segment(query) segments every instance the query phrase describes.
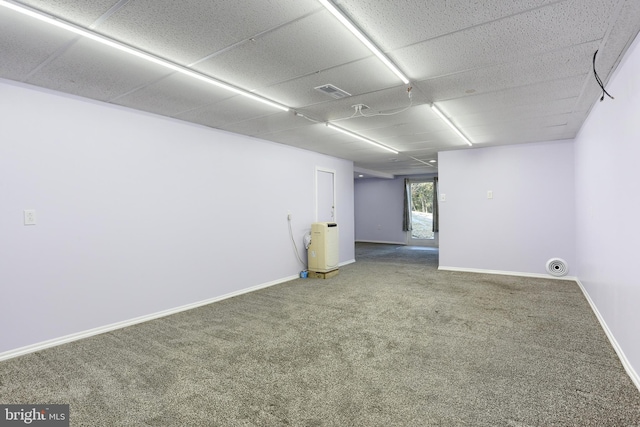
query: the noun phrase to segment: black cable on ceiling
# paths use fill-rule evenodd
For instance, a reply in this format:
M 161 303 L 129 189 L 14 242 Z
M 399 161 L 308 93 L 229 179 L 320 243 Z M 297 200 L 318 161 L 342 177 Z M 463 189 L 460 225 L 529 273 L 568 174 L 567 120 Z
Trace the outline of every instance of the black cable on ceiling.
M 595 66 L 596 56 L 598 52 L 598 50 L 596 50 L 593 57 L 593 70 L 595 78 L 597 82 L 602 90 L 602 95 L 599 101 L 603 101 L 606 93 L 606 95 L 610 97 L 608 98 L 614 99 L 614 97 L 608 93 L 604 87 L 604 85 L 597 72 Z

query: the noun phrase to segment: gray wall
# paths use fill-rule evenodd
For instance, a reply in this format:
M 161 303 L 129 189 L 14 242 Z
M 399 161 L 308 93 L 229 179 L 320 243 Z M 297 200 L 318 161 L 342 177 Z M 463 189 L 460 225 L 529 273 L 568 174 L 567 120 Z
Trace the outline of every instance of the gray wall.
M 315 167 L 335 170 L 340 226 L 340 262 L 354 260 L 353 162 L 281 145 L 5 81 L 0 81 L 0 229 L 0 277 L 2 308 L 0 312 L 0 353 L 89 330 L 295 277 L 302 267 L 296 259 L 288 231 L 287 212 L 293 215 L 293 231 L 301 256 L 305 257 L 302 238 L 315 218 Z M 23 226 L 23 209 L 37 210 L 37 226 Z
M 405 234 L 402 230 L 403 200 L 403 179 L 388 179 L 368 178 L 355 180 L 354 190 L 355 202 L 355 233 L 356 241 L 394 243 L 405 244 Z
M 367 242 L 406 244 L 406 232 L 402 231 L 403 215 L 403 206 L 404 176 L 393 179 L 367 178 L 355 180 L 354 192 L 355 196 L 355 231 L 356 241 Z M 410 177 L 414 179 L 432 179 L 436 174 L 424 174 Z

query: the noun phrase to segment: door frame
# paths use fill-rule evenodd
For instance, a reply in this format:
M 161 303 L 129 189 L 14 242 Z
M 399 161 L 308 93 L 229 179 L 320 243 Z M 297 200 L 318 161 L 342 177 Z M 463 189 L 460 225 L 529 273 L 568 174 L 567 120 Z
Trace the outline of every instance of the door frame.
M 439 247 L 439 232 L 434 232 L 434 239 L 414 239 L 411 237 L 412 231 L 406 231 L 405 239 L 405 243 L 410 246 Z M 413 183 L 433 182 L 433 178 L 419 178 L 413 179 L 409 178 L 409 186 Z M 437 189 L 435 184 L 433 189 L 434 193 L 434 202 L 437 202 Z

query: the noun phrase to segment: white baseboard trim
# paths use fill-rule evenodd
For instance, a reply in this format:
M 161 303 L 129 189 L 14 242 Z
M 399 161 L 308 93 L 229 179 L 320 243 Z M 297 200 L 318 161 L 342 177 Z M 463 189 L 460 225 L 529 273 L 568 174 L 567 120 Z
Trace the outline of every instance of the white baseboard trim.
M 240 290 L 216 297 L 177 307 L 119 322 L 68 335 L 26 346 L 0 353 L 0 361 L 6 360 L 46 349 L 104 333 L 167 316 L 213 303 L 230 298 L 293 280 L 298 278 L 298 275 L 294 275 Z
M 405 246 L 408 244 L 405 242 L 397 242 L 387 241 L 369 240 L 356 240 L 356 243 L 369 243 L 386 244 L 401 245 Z
M 586 289 L 580 280 L 576 278 L 576 281 L 603 329 L 612 346 L 616 352 L 625 370 L 638 390 L 640 391 L 640 377 L 628 360 L 622 349 L 616 340 L 613 334 L 591 298 Z
M 503 275 L 514 276 L 529 277 L 549 279 L 577 281 L 577 277 L 573 276 L 564 276 L 560 277 L 552 276 L 547 274 L 519 272 L 496 270 L 479 269 L 456 267 L 439 266 L 437 270 L 450 271 L 465 272 L 487 274 Z
M 339 263 L 339 266 L 343 266 L 351 264 L 356 262 L 356 260 L 355 259 L 352 259 L 345 261 L 341 263 Z

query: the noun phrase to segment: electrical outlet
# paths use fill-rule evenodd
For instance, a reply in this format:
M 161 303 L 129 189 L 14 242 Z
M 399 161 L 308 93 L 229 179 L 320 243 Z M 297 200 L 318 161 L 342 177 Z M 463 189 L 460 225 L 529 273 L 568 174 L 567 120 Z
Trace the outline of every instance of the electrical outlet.
M 493 192 L 492 190 L 488 190 L 487 193 L 487 198 L 489 199 L 493 199 Z
M 36 225 L 36 211 L 33 209 L 28 209 L 24 210 L 24 225 Z

